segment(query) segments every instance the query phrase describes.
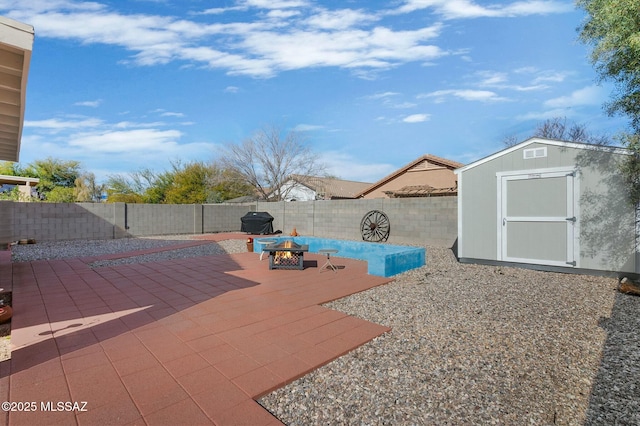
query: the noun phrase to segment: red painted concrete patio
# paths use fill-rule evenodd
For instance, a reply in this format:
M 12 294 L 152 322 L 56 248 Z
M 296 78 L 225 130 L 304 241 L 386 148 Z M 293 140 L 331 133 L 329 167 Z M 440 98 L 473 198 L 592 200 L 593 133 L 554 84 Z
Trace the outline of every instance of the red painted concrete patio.
M 157 425 L 161 424 L 272 425 L 282 424 L 254 400 L 300 377 L 380 335 L 390 329 L 318 305 L 391 281 L 386 278 L 367 275 L 365 262 L 341 258 L 331 259 L 342 268 L 337 273 L 319 270 L 325 258 L 314 254 L 305 255 L 305 270 L 268 270 L 268 259 L 261 261 L 256 253 L 210 256 L 160 262 L 114 266 L 93 269 L 87 264 L 98 259 L 126 257 L 151 251 L 88 258 L 11 264 L 3 261 L 1 277 L 13 277 L 12 360 L 0 363 L 0 400 L 37 403 L 35 412 L 2 412 L 2 422 L 12 425 L 62 424 L 97 425 Z M 86 411 L 43 411 L 41 403 L 77 402 L 80 409 L 86 401 Z M 217 234 L 178 245 L 184 247 L 232 238 L 247 238 L 241 234 Z

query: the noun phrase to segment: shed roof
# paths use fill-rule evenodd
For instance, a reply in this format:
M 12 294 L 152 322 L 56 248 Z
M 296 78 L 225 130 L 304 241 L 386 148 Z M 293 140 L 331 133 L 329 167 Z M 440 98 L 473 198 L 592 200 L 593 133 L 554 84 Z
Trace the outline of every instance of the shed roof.
M 24 118 L 27 80 L 34 37 L 34 27 L 0 16 L 0 160 L 13 161 L 19 161 L 20 144 Z
M 520 143 L 497 152 L 491 155 L 487 156 L 467 165 L 454 170 L 454 173 L 459 174 L 465 171 L 476 167 L 517 150 L 533 144 L 543 144 L 571 148 L 609 152 L 617 154 L 628 155 L 631 153 L 629 150 L 621 147 L 606 145 L 598 145 L 579 142 L 565 141 L 536 137 L 532 137 Z

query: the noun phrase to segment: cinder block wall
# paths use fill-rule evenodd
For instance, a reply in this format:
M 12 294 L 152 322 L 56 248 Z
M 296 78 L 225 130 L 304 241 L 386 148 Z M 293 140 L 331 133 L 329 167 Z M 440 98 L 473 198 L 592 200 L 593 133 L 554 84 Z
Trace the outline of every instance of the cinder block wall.
M 250 211 L 255 211 L 256 207 L 255 204 L 249 205 L 224 205 L 217 204 L 213 205 L 203 205 L 203 232 L 207 233 L 236 231 L 240 230 L 241 223 L 240 218 Z
M 13 233 L 14 229 L 14 221 L 13 212 L 14 210 L 13 201 L 0 200 L 0 205 L 0 249 L 5 249 L 10 242 L 14 241 L 14 237 Z
M 256 210 L 269 212 L 274 218 L 274 230 L 282 230 L 284 234 L 290 234 L 294 227 L 300 235 L 311 235 L 324 237 L 357 240 L 361 239 L 360 227 L 362 219 L 369 211 L 376 210 L 384 212 L 390 220 L 391 231 L 388 243 L 422 244 L 446 247 L 452 247 L 457 237 L 457 197 L 433 197 L 428 198 L 336 200 L 278 203 L 257 203 Z
M 202 233 L 202 205 L 172 205 L 150 204 L 126 204 L 126 229 L 128 233 L 135 236 L 156 235 L 185 234 Z
M 0 226 L 0 237 L 8 241 L 26 238 L 33 238 L 40 241 L 81 239 L 108 239 L 135 236 L 191 234 L 239 231 L 241 226 L 240 218 L 250 211 L 266 211 L 274 217 L 273 227 L 287 235 L 295 228 L 299 234 L 332 238 L 361 240 L 360 223 L 365 214 L 372 210 L 380 210 L 388 216 L 391 226 L 389 243 L 430 245 L 451 247 L 457 237 L 457 197 L 436 197 L 430 198 L 354 200 L 315 201 L 303 202 L 254 203 L 237 205 L 161 205 L 112 203 L 108 204 L 96 203 L 35 203 L 13 202 L 0 203 L 0 213 L 3 220 Z
M 119 226 L 118 219 L 122 220 L 118 211 L 124 209 L 124 203 L 111 204 L 71 203 L 45 203 L 13 202 L 14 229 L 13 233 L 14 239 L 22 239 L 33 238 L 39 241 L 85 239 L 102 239 L 121 238 L 127 234 Z

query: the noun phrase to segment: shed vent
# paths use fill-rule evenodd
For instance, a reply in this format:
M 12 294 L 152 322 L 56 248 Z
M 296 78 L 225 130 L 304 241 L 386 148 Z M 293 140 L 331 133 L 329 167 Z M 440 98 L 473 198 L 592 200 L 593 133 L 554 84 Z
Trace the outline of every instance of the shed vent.
M 537 148 L 527 149 L 523 150 L 523 158 L 526 159 L 530 159 L 547 157 L 547 147 L 541 147 Z

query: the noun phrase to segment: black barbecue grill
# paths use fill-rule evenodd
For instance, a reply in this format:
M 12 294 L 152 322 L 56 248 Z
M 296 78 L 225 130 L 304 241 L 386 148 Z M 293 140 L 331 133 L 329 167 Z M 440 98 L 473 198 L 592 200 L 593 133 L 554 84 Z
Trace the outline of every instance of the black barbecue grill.
M 241 218 L 241 232 L 245 232 L 251 234 L 273 234 L 273 227 L 272 223 L 274 219 L 268 212 L 249 212 Z

